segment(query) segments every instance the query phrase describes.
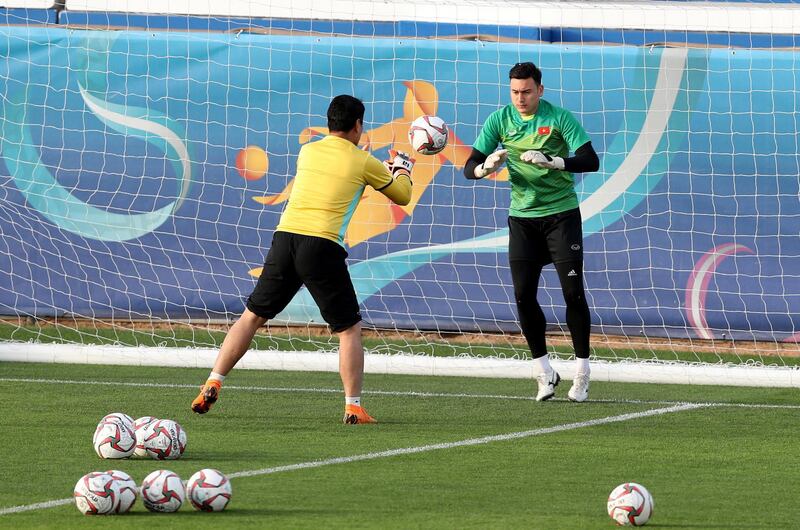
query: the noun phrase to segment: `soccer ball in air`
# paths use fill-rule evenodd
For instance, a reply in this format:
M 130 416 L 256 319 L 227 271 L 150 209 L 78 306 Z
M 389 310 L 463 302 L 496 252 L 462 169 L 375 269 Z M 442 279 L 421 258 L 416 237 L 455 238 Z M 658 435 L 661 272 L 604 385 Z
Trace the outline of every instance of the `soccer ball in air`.
M 150 416 L 145 416 L 135 420 L 133 424 L 136 442 L 134 452 L 134 456 L 141 457 L 147 456 L 147 453 L 144 447 L 144 440 L 146 429 L 150 424 L 158 420 L 157 418 Z
M 620 526 L 641 526 L 647 523 L 652 514 L 654 504 L 652 496 L 645 487 L 637 483 L 629 482 L 618 486 L 609 494 L 607 506 L 609 516 Z
M 151 422 L 144 428 L 143 437 L 143 443 L 144 449 L 147 455 L 154 459 L 161 460 L 170 460 L 179 458 L 184 453 L 187 442 L 187 437 L 185 432 L 177 422 L 167 419 L 162 419 Z
M 447 144 L 448 140 L 448 130 L 447 126 L 442 119 L 436 116 L 423 115 L 413 121 L 408 131 L 409 141 L 415 153 L 426 155 L 432 155 L 441 152 Z
M 117 459 L 130 457 L 134 451 L 136 441 L 132 423 L 122 418 L 110 415 L 103 418 L 98 424 L 93 437 L 93 447 L 100 458 L 104 458 Z
M 124 472 L 119 470 L 109 470 L 104 473 L 109 474 L 117 484 L 119 491 L 119 500 L 118 505 L 114 512 L 121 514 L 129 511 L 135 502 L 138 495 L 138 486 L 131 476 Z
M 92 472 L 85 475 L 79 479 L 74 488 L 74 498 L 76 506 L 81 513 L 88 515 L 100 515 L 114 513 L 118 508 L 120 497 L 120 491 L 118 482 L 109 473 L 99 472 Z
M 173 472 L 168 470 L 156 470 L 145 477 L 141 487 L 141 496 L 143 504 L 149 511 L 156 512 L 175 512 L 181 507 L 185 499 L 185 492 L 183 484 L 179 476 Z
M 203 511 L 220 511 L 224 509 L 230 501 L 232 492 L 231 484 L 227 477 L 219 471 L 214 469 L 202 469 L 191 476 L 187 483 L 186 490 L 188 498 L 195 509 Z

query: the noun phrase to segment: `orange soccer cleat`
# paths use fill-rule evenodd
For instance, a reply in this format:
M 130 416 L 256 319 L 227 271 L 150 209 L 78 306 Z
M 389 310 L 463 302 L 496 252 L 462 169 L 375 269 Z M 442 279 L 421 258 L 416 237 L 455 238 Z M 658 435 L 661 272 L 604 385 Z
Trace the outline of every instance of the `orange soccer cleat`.
M 208 412 L 213 404 L 218 400 L 221 387 L 221 382 L 217 380 L 212 380 L 210 379 L 202 386 L 199 394 L 191 404 L 191 408 L 195 413 L 202 414 Z
M 348 424 L 356 424 L 377 423 L 377 420 L 370 416 L 365 409 L 357 405 L 346 405 L 343 423 Z

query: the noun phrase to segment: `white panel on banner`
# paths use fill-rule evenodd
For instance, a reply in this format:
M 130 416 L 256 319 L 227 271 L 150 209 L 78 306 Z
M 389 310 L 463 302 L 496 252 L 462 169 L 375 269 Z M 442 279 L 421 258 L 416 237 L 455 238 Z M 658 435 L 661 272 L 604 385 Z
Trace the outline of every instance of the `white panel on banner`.
M 0 2 L 0 8 L 17 8 L 40 9 L 47 9 L 54 6 L 54 0 L 8 0 Z
M 395 3 L 346 0 L 231 0 L 224 2 L 184 0 L 132 2 L 127 4 L 105 0 L 69 0 L 66 9 L 81 11 L 119 11 L 123 12 L 212 16 L 349 20 L 369 20 L 392 21 L 401 20 L 436 21 L 440 23 L 462 23 L 516 25 L 523 21 L 526 27 L 608 28 L 692 31 L 723 31 L 757 33 L 800 33 L 800 7 L 792 4 L 713 3 L 699 2 L 600 2 L 594 1 L 544 2 L 503 2 L 500 10 L 498 2 L 481 1 L 443 2 L 436 4 L 419 0 Z

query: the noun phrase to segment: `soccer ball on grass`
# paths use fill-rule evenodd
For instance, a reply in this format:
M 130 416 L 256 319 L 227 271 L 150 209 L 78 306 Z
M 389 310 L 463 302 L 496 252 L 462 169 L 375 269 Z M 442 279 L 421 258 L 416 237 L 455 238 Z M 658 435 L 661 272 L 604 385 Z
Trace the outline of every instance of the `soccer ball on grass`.
M 177 422 L 167 419 L 160 419 L 152 422 L 145 426 L 142 436 L 142 444 L 147 455 L 154 459 L 161 460 L 170 460 L 180 458 L 185 450 L 187 442 L 187 437 L 185 432 Z
M 119 484 L 110 473 L 100 472 L 91 472 L 80 478 L 74 488 L 74 498 L 76 506 L 80 512 L 86 515 L 101 515 L 113 513 L 118 509 L 120 498 Z
M 149 511 L 156 512 L 175 512 L 181 507 L 185 499 L 185 492 L 183 484 L 179 476 L 173 472 L 168 470 L 156 470 L 145 477 L 141 486 L 141 496 L 143 504 Z
M 231 484 L 227 477 L 219 471 L 214 469 L 202 469 L 191 476 L 187 483 L 186 490 L 188 498 L 195 509 L 203 511 L 220 511 L 224 509 L 230 501 L 232 492 Z
M 608 514 L 619 526 L 641 526 L 647 523 L 653 513 L 654 503 L 652 496 L 644 486 L 636 483 L 630 482 L 618 486 L 609 494 L 607 505 Z
M 110 474 L 119 487 L 119 501 L 117 506 L 113 513 L 122 514 L 127 513 L 131 508 L 135 502 L 138 496 L 138 486 L 131 476 L 123 471 L 117 470 L 109 470 L 104 473 Z
M 127 458 L 133 454 L 135 447 L 136 441 L 132 423 L 123 418 L 118 417 L 109 415 L 100 420 L 93 436 L 93 448 L 100 458 L 108 458 L 112 459 Z
M 146 457 L 147 453 L 144 444 L 144 439 L 147 427 L 152 423 L 159 419 L 151 416 L 145 416 L 137 419 L 133 422 L 136 443 L 133 455 L 139 457 Z

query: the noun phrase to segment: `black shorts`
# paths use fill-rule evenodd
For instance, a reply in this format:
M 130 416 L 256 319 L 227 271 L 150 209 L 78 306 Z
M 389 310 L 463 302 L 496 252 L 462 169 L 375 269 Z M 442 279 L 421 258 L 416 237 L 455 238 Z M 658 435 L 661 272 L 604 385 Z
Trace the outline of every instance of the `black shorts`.
M 580 210 L 576 209 L 571 210 L 543 217 L 535 218 L 509 217 L 509 261 L 519 260 L 534 261 L 544 265 L 551 263 L 559 263 L 571 261 L 583 261 L 582 220 Z
M 257 283 L 246 304 L 250 311 L 263 318 L 272 319 L 288 305 L 302 285 L 306 287 L 318 306 L 321 314 L 333 332 L 344 331 L 360 321 L 361 317 L 355 292 L 346 264 L 347 253 L 343 247 L 328 239 L 277 231 L 274 235 L 271 248 L 267 254 L 262 272 Z

